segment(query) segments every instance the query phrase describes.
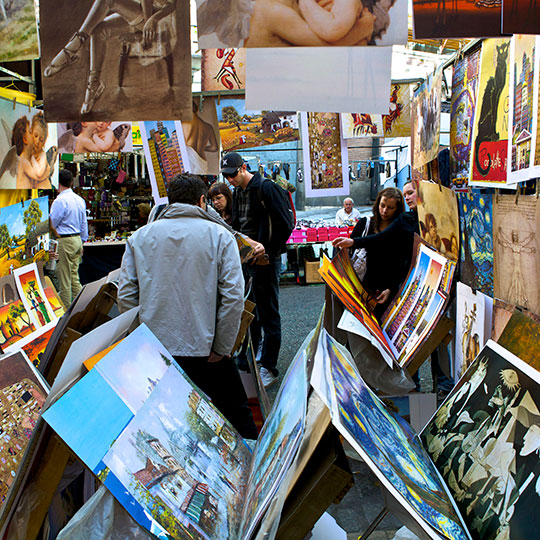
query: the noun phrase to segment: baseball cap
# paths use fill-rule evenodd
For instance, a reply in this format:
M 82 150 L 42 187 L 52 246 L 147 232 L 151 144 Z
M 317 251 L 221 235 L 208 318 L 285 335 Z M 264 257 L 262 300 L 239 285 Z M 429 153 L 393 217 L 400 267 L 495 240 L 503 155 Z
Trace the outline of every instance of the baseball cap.
M 240 154 L 232 152 L 225 155 L 221 160 L 221 173 L 232 174 L 236 172 L 244 163 L 244 161 Z

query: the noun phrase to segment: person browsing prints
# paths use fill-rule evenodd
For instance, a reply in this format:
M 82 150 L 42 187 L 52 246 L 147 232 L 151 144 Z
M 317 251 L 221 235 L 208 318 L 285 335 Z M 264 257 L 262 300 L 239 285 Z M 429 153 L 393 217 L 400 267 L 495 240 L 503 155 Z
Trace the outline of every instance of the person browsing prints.
M 88 231 L 86 209 L 86 204 L 83 198 L 73 192 L 72 188 L 73 174 L 68 170 L 64 169 L 59 172 L 59 179 L 58 196 L 52 204 L 50 212 L 50 223 L 58 239 L 58 258 L 56 270 L 60 289 L 59 294 L 66 310 L 82 288 L 79 280 L 78 269 L 83 253 L 83 243 L 88 237 Z
M 343 200 L 343 208 L 337 211 L 335 220 L 338 227 L 345 226 L 354 226 L 360 218 L 360 213 L 354 206 L 354 202 L 352 198 L 348 197 Z

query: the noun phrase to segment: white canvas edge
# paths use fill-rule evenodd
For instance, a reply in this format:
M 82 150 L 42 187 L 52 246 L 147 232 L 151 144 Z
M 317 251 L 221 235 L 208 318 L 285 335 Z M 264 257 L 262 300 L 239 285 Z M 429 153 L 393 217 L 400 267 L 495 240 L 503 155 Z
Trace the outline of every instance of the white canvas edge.
M 538 112 L 540 104 L 539 94 L 540 84 L 540 60 L 539 56 L 540 40 L 540 36 L 537 36 L 535 46 L 534 72 L 533 89 L 535 99 L 533 99 L 533 127 L 532 132 L 537 135 L 533 138 L 531 149 L 531 165 L 530 169 L 532 178 L 540 174 L 540 164 L 535 166 L 534 161 L 537 148 L 540 144 L 537 136 L 540 128 L 538 120 Z
M 55 319 L 47 324 L 41 327 L 38 326 L 36 330 L 28 335 L 9 346 L 4 349 L 4 353 L 13 353 L 19 351 L 20 349 L 22 353 L 22 347 L 26 345 L 43 334 L 44 334 L 56 326 L 59 320 L 60 319 Z M 0 355 L 0 359 L 2 358 Z
M 43 376 L 37 369 L 34 365 L 30 360 L 24 350 L 15 348 L 11 350 L 6 349 L 3 355 L 0 355 L 0 368 L 3 360 L 20 352 L 28 365 L 42 386 L 48 396 L 51 388 Z
M 191 173 L 191 163 L 187 149 L 186 143 L 181 121 L 175 121 L 175 126 L 181 154 L 182 160 L 183 160 L 184 170 Z
M 160 197 L 154 170 L 150 152 L 149 149 L 147 137 L 147 133 L 145 125 L 145 121 L 138 121 L 143 145 L 143 149 L 146 162 L 147 169 L 150 177 L 151 186 L 152 190 L 152 195 L 154 199 L 156 205 L 164 204 L 168 204 L 168 197 Z

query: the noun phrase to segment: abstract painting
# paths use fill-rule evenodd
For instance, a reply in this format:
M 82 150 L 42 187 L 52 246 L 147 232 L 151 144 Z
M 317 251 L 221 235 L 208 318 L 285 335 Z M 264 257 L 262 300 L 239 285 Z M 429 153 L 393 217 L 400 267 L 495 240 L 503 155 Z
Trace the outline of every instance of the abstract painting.
M 469 175 L 471 146 L 472 142 L 471 135 L 471 127 L 474 122 L 478 92 L 478 81 L 480 54 L 479 50 L 456 61 L 453 69 L 450 120 L 450 180 L 454 191 L 467 191 Z
M 0 509 L 4 505 L 10 488 L 14 481 L 18 468 L 32 435 L 48 393 L 48 386 L 30 362 L 24 352 L 19 351 L 0 356 L 0 428 L 2 436 L 0 440 Z
M 123 121 L 124 122 L 77 122 L 57 123 L 58 143 L 58 152 L 72 154 L 77 153 L 100 152 L 131 152 L 133 148 L 132 123 Z
M 338 430 L 360 455 L 382 484 L 431 538 L 468 539 L 469 535 L 443 481 L 410 425 L 397 414 L 387 409 L 383 402 L 374 394 L 362 379 L 348 351 L 330 336 L 326 331 L 322 330 L 319 339 L 321 345 L 317 351 L 316 362 L 322 365 L 328 383 L 325 388 L 314 387 L 324 400 L 331 403 L 332 422 Z M 329 390 L 330 396 L 324 396 Z
M 43 111 L 0 98 L 0 121 L 2 125 L 0 132 L 0 189 L 51 189 L 51 184 L 57 187 L 57 176 L 58 172 L 57 159 L 57 141 L 56 124 L 46 123 Z
M 515 305 L 526 308 L 536 314 L 540 314 L 540 260 L 538 256 L 540 247 L 538 235 L 540 214 L 540 203 L 536 196 L 522 196 L 518 198 L 510 195 L 503 195 L 495 198 L 493 205 L 493 236 L 494 258 L 494 296 Z
M 201 89 L 203 92 L 208 91 L 230 91 L 245 88 L 246 74 L 246 48 L 218 48 L 216 49 L 203 49 L 201 56 Z
M 348 195 L 350 189 L 348 173 L 348 155 L 346 141 L 341 136 L 339 113 L 300 113 L 303 145 L 302 144 L 306 197 L 322 197 L 336 195 Z
M 527 180 L 532 176 L 532 141 L 536 138 L 536 134 L 533 130 L 533 107 L 535 94 L 535 57 L 537 53 L 536 46 L 536 36 L 515 35 L 511 43 L 510 61 L 509 116 L 509 123 L 510 129 L 508 143 L 508 154 L 509 158 L 508 171 L 508 183 L 512 184 Z
M 168 183 L 178 174 L 186 172 L 184 160 L 187 154 L 183 136 L 179 135 L 181 128 L 179 123 L 172 121 L 148 121 L 139 123 L 143 142 L 143 147 L 151 183 L 153 197 L 156 204 L 168 203 L 167 192 Z
M 460 280 L 474 289 L 482 291 L 486 295 L 493 297 L 493 228 L 492 195 L 485 195 L 478 193 L 473 192 L 458 194 L 461 239 L 460 254 Z
M 240 151 L 244 148 L 269 145 L 284 142 L 299 140 L 299 130 L 298 117 L 295 111 L 286 112 L 246 110 L 244 98 L 223 98 L 216 106 L 221 141 L 224 151 Z
M 477 358 L 440 407 L 421 435 L 424 445 L 447 484 L 474 538 L 489 540 L 505 538 L 535 538 L 540 526 L 540 516 L 537 511 L 540 468 L 538 453 L 540 446 L 540 377 L 536 370 L 492 341 L 488 342 Z
M 35 59 L 39 58 L 39 50 L 35 6 L 33 0 L 18 0 L 6 1 L 2 0 L 0 3 L 0 62 L 27 60 Z
M 449 259 L 457 262 L 459 254 L 459 215 L 456 195 L 453 190 L 430 182 L 420 182 L 418 188 L 418 217 L 421 234 L 424 240 Z
M 437 158 L 439 150 L 439 141 L 441 110 L 441 98 L 442 70 L 439 69 L 435 74 L 430 74 L 414 93 L 412 105 L 412 134 L 411 138 L 412 152 L 412 167 L 418 168 Z
M 540 5 L 529 0 L 502 0 L 502 31 L 507 34 L 540 34 Z
M 224 7 L 220 0 L 196 0 L 199 48 L 238 47 L 256 48 L 265 47 L 279 48 L 294 46 L 348 46 L 405 44 L 407 40 L 407 2 L 400 0 L 390 3 L 379 0 L 366 4 L 356 0 L 337 6 L 330 4 L 323 7 L 314 0 L 300 1 L 295 9 L 292 4 L 280 3 L 276 6 L 270 2 L 259 0 L 248 2 L 241 0 L 232 0 Z
M 181 122 L 182 134 L 187 154 L 184 165 L 187 171 L 193 174 L 211 175 L 215 175 L 219 174 L 220 164 L 220 134 L 217 118 L 215 100 L 211 99 L 204 99 L 201 97 L 193 97 L 193 113 L 192 120 L 188 122 Z
M 478 88 L 477 109 L 474 118 L 472 137 L 471 160 L 469 186 L 500 187 L 505 187 L 507 179 L 508 129 L 508 105 L 510 70 L 509 54 L 510 44 L 510 39 L 487 39 L 482 42 L 482 47 Z
M 388 138 L 397 137 L 407 137 L 411 135 L 411 98 L 410 93 L 411 89 L 409 84 L 392 83 L 391 90 L 389 108 L 388 114 L 381 115 L 362 113 L 341 113 L 341 119 L 343 138 L 384 137 Z
M 181 0 L 165 0 L 148 5 L 141 0 L 133 0 L 127 7 L 102 0 L 41 0 L 40 6 L 41 63 L 44 101 L 48 122 L 70 122 L 77 120 L 109 121 L 166 119 L 189 120 L 191 116 L 191 56 L 189 3 Z

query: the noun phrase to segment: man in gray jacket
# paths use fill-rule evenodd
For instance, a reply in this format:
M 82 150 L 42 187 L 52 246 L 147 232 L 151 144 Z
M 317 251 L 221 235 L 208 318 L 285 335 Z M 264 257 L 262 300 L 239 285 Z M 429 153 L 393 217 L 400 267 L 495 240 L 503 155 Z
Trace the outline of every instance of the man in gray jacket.
M 140 321 L 145 323 L 175 358 L 185 372 L 212 400 L 214 404 L 245 438 L 257 439 L 257 432 L 235 363 L 229 356 L 238 333 L 243 306 L 244 283 L 237 245 L 233 235 L 206 211 L 206 186 L 200 178 L 190 175 L 178 175 L 170 182 L 168 190 L 169 205 L 160 215 L 158 219 L 135 232 L 127 242 L 119 279 L 118 304 L 121 313 L 140 304 Z

